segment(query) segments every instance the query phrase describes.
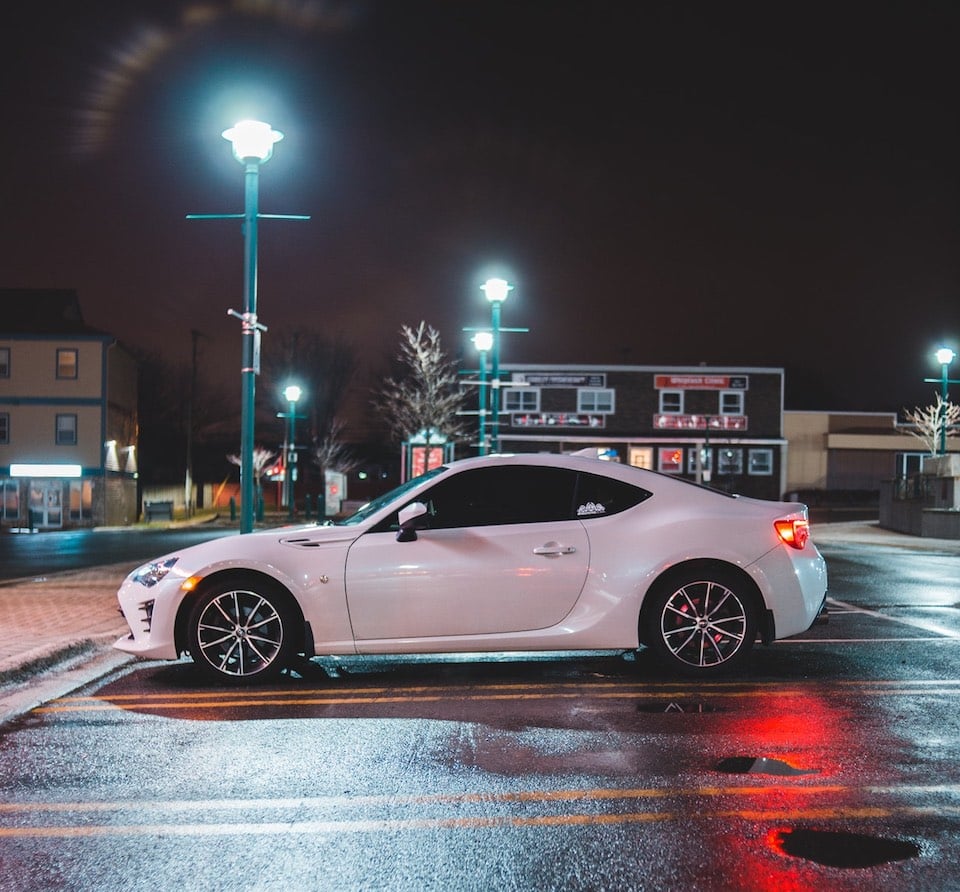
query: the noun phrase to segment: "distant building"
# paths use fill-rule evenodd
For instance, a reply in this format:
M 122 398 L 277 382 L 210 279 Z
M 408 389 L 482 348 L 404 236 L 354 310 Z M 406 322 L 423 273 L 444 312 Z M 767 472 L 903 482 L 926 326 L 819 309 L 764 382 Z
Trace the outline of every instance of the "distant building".
M 749 496 L 778 500 L 785 490 L 787 445 L 783 431 L 784 369 L 775 368 L 725 367 L 534 365 L 503 364 L 502 368 L 500 443 L 502 452 L 570 452 L 589 447 L 607 449 L 616 460 L 701 482 Z
M 56 289 L 0 289 L 0 526 L 7 528 L 53 529 L 78 526 L 129 524 L 137 520 L 137 365 L 132 355 L 108 334 L 85 324 L 75 291 Z

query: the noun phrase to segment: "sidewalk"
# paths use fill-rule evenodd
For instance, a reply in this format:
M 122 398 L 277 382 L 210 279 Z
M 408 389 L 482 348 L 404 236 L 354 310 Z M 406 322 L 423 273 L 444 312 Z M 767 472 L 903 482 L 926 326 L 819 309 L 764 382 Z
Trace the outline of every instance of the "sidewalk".
M 131 566 L 127 563 L 0 584 L 0 724 L 53 697 L 60 696 L 134 659 L 110 646 L 128 630 L 117 608 L 116 591 Z M 960 554 L 960 540 L 925 539 L 880 529 L 876 521 L 852 521 L 812 525 L 812 538 L 817 545 L 857 546 L 862 545 L 903 548 L 915 551 Z M 63 692 L 50 694 L 49 684 L 55 684 Z

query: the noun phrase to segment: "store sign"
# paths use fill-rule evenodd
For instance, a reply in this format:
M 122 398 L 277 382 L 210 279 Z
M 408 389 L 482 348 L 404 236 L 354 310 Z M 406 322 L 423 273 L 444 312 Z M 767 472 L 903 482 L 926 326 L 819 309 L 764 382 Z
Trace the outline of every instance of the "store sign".
M 748 390 L 748 376 L 678 374 L 680 375 L 659 374 L 654 377 L 654 385 L 656 389 L 722 390 Z
M 703 415 L 681 414 L 654 414 L 653 419 L 654 428 L 660 430 L 705 430 L 722 432 L 727 431 L 746 431 L 748 427 L 748 417 L 743 415 Z
M 589 413 L 528 413 L 511 415 L 511 427 L 556 427 L 601 428 L 605 427 L 605 415 Z
M 576 388 L 580 387 L 591 388 L 602 388 L 606 386 L 606 375 L 601 373 L 548 373 L 514 373 L 511 378 L 512 383 L 524 383 L 533 387 Z

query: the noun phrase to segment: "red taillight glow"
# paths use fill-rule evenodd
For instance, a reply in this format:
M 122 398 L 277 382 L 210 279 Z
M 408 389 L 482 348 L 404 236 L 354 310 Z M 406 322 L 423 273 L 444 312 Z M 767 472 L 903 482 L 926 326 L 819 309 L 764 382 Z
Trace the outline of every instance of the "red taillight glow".
M 809 540 L 810 534 L 808 521 L 804 519 L 787 519 L 774 521 L 775 529 L 781 541 L 790 546 L 799 550 L 803 549 Z

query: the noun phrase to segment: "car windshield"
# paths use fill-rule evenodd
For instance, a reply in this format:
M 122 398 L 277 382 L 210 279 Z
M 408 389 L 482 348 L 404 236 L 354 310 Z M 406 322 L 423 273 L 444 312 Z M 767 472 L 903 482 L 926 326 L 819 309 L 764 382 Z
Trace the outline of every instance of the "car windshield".
M 442 465 L 407 481 L 390 491 L 368 502 L 352 515 L 336 521 L 334 525 L 353 525 L 360 524 L 383 508 L 395 501 L 400 499 L 410 491 L 416 488 L 421 484 L 437 476 L 447 470 L 447 466 Z

